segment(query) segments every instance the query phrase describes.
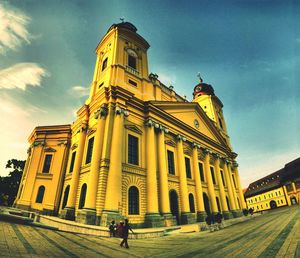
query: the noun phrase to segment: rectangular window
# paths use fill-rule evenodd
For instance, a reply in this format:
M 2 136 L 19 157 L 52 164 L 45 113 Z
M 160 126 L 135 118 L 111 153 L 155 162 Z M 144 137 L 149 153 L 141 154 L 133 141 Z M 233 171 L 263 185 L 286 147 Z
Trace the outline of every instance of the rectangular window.
M 234 175 L 232 173 L 233 184 L 234 182 L 234 186 L 236 189 L 236 184 Z
M 76 155 L 76 151 L 75 150 L 72 154 L 70 166 L 69 173 L 72 173 L 73 171 L 75 160 Z
M 190 159 L 186 157 L 185 156 L 185 161 L 186 175 L 187 178 L 192 178 L 191 174 Z
M 203 164 L 202 163 L 198 163 L 200 175 L 201 181 L 204 182 L 205 180 L 204 175 Z
M 137 85 L 138 84 L 134 81 L 130 79 L 127 81 L 131 84 L 136 87 Z
M 211 175 L 213 183 L 213 184 L 217 184 L 216 183 L 214 172 L 214 168 L 212 167 L 210 167 Z
M 167 151 L 168 167 L 168 173 L 174 175 L 175 175 L 175 168 L 174 157 L 174 153 L 172 151 L 168 150 Z
M 225 183 L 223 172 L 224 171 L 220 170 L 222 181 L 223 185 L 226 186 Z
M 42 173 L 49 173 L 52 159 L 52 155 L 51 154 L 48 154 L 45 156 L 45 160 L 44 161 Z
M 133 56 L 132 55 L 128 55 L 128 66 L 136 70 L 136 58 Z
M 138 150 L 138 138 L 129 134 L 128 135 L 128 163 L 131 164 L 138 165 L 139 163 Z
M 94 137 L 93 137 L 89 139 L 88 144 L 87 152 L 86 156 L 86 160 L 85 164 L 89 164 L 90 163 L 92 158 L 92 154 L 94 142 Z
M 102 71 L 106 69 L 108 60 L 108 58 L 107 58 L 103 61 L 102 66 Z

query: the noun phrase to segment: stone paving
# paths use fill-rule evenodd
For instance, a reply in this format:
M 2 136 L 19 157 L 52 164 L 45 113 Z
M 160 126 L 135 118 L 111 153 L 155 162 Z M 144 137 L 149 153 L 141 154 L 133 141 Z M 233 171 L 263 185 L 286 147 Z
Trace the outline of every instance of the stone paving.
M 70 233 L 45 229 L 0 221 L 0 257 L 206 257 L 295 257 L 300 258 L 300 206 L 274 210 L 252 219 L 215 232 L 181 233 L 175 233 L 164 237 L 148 239 L 129 239 L 130 248 L 127 249 L 119 247 L 120 239 Z

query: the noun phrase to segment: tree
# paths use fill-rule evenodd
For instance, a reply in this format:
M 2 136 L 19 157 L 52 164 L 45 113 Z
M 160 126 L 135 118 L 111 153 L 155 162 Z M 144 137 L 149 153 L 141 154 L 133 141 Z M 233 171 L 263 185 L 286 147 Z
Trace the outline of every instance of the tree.
M 4 177 L 0 177 L 0 205 L 6 205 L 11 206 L 16 198 L 17 196 L 19 186 L 24 168 L 25 164 L 25 160 L 22 160 L 12 159 L 7 161 L 6 168 L 11 168 L 14 170 L 10 171 L 9 175 Z

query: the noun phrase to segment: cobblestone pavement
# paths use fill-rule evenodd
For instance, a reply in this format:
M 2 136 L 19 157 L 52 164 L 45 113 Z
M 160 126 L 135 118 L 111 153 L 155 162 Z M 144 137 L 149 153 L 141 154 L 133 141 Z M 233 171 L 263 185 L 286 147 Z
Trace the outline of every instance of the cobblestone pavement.
M 188 233 L 174 234 L 160 238 L 152 239 L 129 239 L 130 248 L 126 249 L 119 246 L 120 240 L 113 238 L 103 238 L 50 230 L 0 221 L 0 257 L 206 257 L 300 257 L 300 206 L 289 208 L 284 208 L 272 211 L 242 223 L 237 224 L 219 231 L 212 232 Z

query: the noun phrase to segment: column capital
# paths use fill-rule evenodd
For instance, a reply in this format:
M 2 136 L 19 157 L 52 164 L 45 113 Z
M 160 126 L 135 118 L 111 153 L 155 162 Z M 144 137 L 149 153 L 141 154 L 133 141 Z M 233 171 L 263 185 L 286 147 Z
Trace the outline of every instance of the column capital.
M 108 113 L 108 109 L 107 105 L 103 105 L 95 112 L 94 113 L 94 118 L 96 119 L 104 117 L 102 118 L 105 118 L 106 117 Z
M 179 134 L 176 136 L 176 137 L 178 141 L 181 141 L 186 142 L 187 139 L 183 136 Z
M 127 109 L 123 108 L 121 108 L 121 107 L 117 105 L 115 108 L 115 114 L 117 115 L 121 115 L 122 114 L 126 117 L 130 116 L 129 115 L 129 111 Z
M 216 153 L 212 153 L 213 157 L 217 160 L 223 159 L 222 158 L 222 156 L 220 154 Z
M 87 132 L 88 128 L 88 124 L 87 121 L 85 121 L 81 123 L 79 127 L 77 132 L 79 133 L 82 132 Z
M 157 122 L 156 122 L 149 118 L 149 119 L 146 120 L 144 124 L 145 124 L 145 126 L 151 127 L 153 126 L 156 131 L 167 133 L 169 132 L 169 129 L 165 127 Z
M 233 161 L 233 167 L 236 168 L 240 165 L 235 161 Z
M 199 146 L 201 145 L 195 142 L 192 142 L 192 147 L 196 149 L 200 149 L 201 146 Z
M 203 150 L 204 154 L 208 155 L 213 153 L 212 152 L 209 148 L 208 150 L 208 148 L 204 148 Z
M 32 147 L 38 147 L 39 146 L 44 147 L 46 143 L 45 144 L 45 140 L 35 140 L 31 146 Z

